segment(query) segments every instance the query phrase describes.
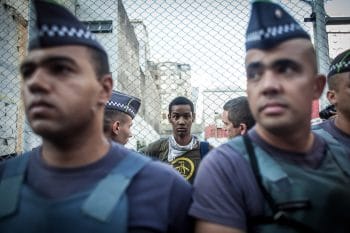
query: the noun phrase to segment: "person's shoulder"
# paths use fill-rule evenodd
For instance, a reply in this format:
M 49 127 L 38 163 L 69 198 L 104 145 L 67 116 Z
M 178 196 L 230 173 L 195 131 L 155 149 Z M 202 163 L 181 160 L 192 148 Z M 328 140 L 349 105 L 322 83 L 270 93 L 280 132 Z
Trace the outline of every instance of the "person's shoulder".
M 242 148 L 244 148 L 243 139 L 243 137 L 241 136 L 237 136 L 236 138 L 230 139 L 226 142 L 217 147 L 213 148 L 213 151 L 217 151 L 221 153 L 226 155 L 229 154 L 238 155 L 242 154 Z
M 149 144 L 150 146 L 154 146 L 163 144 L 168 142 L 169 138 L 168 137 L 164 137 L 162 138 L 161 138 Z
M 328 138 L 332 135 L 333 136 L 335 130 L 335 126 L 332 119 L 328 119 L 320 123 L 312 125 L 311 129 L 314 134 L 323 137 Z
M 316 123 L 311 125 L 311 129 L 314 131 L 316 131 L 322 129 L 327 131 L 328 130 L 335 127 L 334 120 L 333 118 L 325 120 L 324 120 L 321 122 Z
M 137 153 L 137 152 L 133 150 L 126 147 L 125 146 L 113 141 L 111 141 L 111 147 L 108 153 L 110 153 L 114 156 L 121 157 L 121 158 L 127 154 L 130 153 Z
M 28 157 L 35 153 L 33 151 L 29 151 L 29 152 L 14 154 L 10 157 L 4 159 L 0 161 L 0 179 L 4 178 L 3 177 L 4 172 L 7 166 L 8 168 L 9 169 L 17 167 L 21 166 L 24 164 L 25 166 L 30 157 Z
M 161 143 L 165 141 L 168 141 L 169 137 L 162 137 L 150 143 L 149 145 L 157 144 Z
M 202 162 L 202 166 L 206 166 L 208 164 L 222 164 L 239 163 L 244 160 L 244 148 L 241 147 L 241 143 L 240 143 L 236 141 L 242 140 L 237 137 L 233 139 L 231 139 L 227 142 L 220 145 L 211 149 L 203 160 Z
M 118 157 L 118 160 L 122 160 L 126 156 L 140 156 L 140 158 L 148 160 L 144 166 L 137 174 L 135 177 L 136 183 L 141 181 L 142 182 L 151 183 L 155 184 L 156 183 L 167 183 L 176 181 L 176 183 L 185 183 L 184 186 L 187 186 L 187 181 L 171 166 L 167 164 L 157 160 L 152 159 L 146 156 L 141 153 L 127 148 L 119 144 L 113 143 L 110 153 L 113 153 L 113 155 Z
M 160 150 L 158 149 L 161 148 L 166 142 L 167 144 L 168 138 L 161 138 L 157 140 L 153 142 L 152 142 L 148 145 L 139 149 L 139 152 L 147 154 L 149 153 L 153 153 Z

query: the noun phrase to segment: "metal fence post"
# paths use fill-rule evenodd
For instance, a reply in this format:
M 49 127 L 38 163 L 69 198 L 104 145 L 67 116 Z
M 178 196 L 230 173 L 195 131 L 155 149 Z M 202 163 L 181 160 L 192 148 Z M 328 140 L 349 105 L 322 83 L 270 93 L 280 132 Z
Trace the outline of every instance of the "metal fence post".
M 313 25 L 314 33 L 314 42 L 316 50 L 318 64 L 318 68 L 319 72 L 323 74 L 327 74 L 330 63 L 329 54 L 328 35 L 326 29 L 326 13 L 324 7 L 324 0 L 314 0 L 312 5 L 313 11 L 315 15 L 315 20 Z M 329 103 L 326 94 L 328 87 L 326 86 L 322 95 L 319 102 L 320 108 L 321 109 L 325 108 Z
M 29 151 L 35 146 L 40 144 L 41 139 L 33 132 L 25 116 L 24 126 L 23 133 L 23 151 Z M 34 17 L 35 17 L 33 5 L 33 0 L 30 0 L 28 4 L 29 4 L 29 8 L 28 13 L 29 14 L 28 21 L 28 41 L 30 41 L 34 35 L 33 29 L 34 31 Z

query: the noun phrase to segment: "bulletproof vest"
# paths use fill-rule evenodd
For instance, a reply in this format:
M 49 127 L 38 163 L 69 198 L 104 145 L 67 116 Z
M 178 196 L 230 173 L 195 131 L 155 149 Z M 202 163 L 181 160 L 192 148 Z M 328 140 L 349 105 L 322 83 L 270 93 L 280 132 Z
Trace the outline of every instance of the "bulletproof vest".
M 270 156 L 267 152 L 257 145 L 250 141 L 251 148 L 255 153 L 254 157 L 248 154 L 249 148 L 247 144 L 248 136 L 238 137 L 230 141 L 229 145 L 241 154 L 251 164 L 256 179 L 260 189 L 265 199 L 264 212 L 262 216 L 250 216 L 248 220 L 248 229 L 252 228 L 261 232 L 298 233 L 302 232 L 306 233 L 320 233 L 333 232 L 342 233 L 349 232 L 350 226 L 350 218 L 346 217 L 338 218 L 345 215 L 338 210 L 350 209 L 350 198 L 343 197 L 350 197 L 350 160 L 345 154 L 345 152 L 340 144 L 335 141 L 327 141 L 327 148 L 325 152 L 325 156 L 320 166 L 316 169 L 301 167 L 284 160 L 276 160 Z
M 132 179 L 150 160 L 150 159 L 130 151 L 115 167 L 107 176 L 98 182 L 96 186 L 90 190 L 75 194 L 69 197 L 57 200 L 55 199 L 47 199 L 40 196 L 23 182 L 28 160 L 32 153 L 27 153 L 12 160 L 7 162 L 0 185 L 0 233 L 46 233 L 73 233 L 77 232 L 92 233 L 110 233 L 115 232 L 126 233 L 128 226 L 128 205 L 126 191 Z

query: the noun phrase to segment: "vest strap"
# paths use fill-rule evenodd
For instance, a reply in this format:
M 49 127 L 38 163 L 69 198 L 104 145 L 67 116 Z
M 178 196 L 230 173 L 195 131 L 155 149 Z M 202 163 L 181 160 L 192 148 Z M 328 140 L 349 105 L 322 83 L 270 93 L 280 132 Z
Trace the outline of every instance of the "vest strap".
M 205 141 L 201 141 L 199 147 L 200 145 L 200 156 L 202 160 L 207 153 L 208 153 L 209 149 L 209 143 Z
M 259 155 L 255 157 L 257 162 L 256 166 L 259 170 L 263 179 L 263 184 L 267 183 L 273 183 L 275 188 L 279 191 L 284 190 L 282 191 L 287 191 L 291 189 L 292 184 L 290 179 L 288 176 L 278 163 L 273 159 L 261 148 L 257 146 L 253 146 L 255 153 Z M 251 161 L 248 155 L 244 140 L 246 140 L 241 136 L 233 139 L 228 142 L 228 145 L 236 151 L 237 151 L 249 162 Z M 268 169 L 259 169 L 260 167 L 265 168 L 270 168 Z
M 268 205 L 272 211 L 272 216 L 258 216 L 252 217 L 248 219 L 249 224 L 255 225 L 268 224 L 277 224 L 287 226 L 297 230 L 301 233 L 316 233 L 313 229 L 303 223 L 296 220 L 290 217 L 286 211 L 297 210 L 303 209 L 310 208 L 311 204 L 309 200 L 303 200 L 290 202 L 286 203 L 278 204 L 276 202 L 272 196 L 265 187 L 263 183 L 263 176 L 267 176 L 270 180 L 275 181 L 279 179 L 287 176 L 283 171 L 277 164 L 272 166 L 263 166 L 268 164 L 272 165 L 273 161 L 265 152 L 260 149 L 258 150 L 259 154 L 259 157 L 256 156 L 255 150 L 252 144 L 251 140 L 247 134 L 243 136 L 243 142 L 236 140 L 231 140 L 230 146 L 236 149 L 240 148 L 242 155 L 247 155 L 253 171 L 254 176 L 261 191 Z M 264 171 L 260 171 L 259 165 L 265 167 L 271 168 L 272 172 L 268 174 L 260 173 Z
M 3 176 L 0 183 L 0 218 L 12 214 L 16 210 L 18 203 L 20 192 L 21 187 L 29 158 L 29 154 L 27 153 L 22 155 L 8 161 L 6 163 L 4 171 Z
M 248 135 L 246 133 L 243 137 L 244 142 L 247 153 L 249 157 L 249 159 L 255 178 L 262 193 L 269 206 L 273 212 L 273 213 L 277 212 L 278 209 L 277 209 L 275 201 L 271 195 L 267 191 L 263 184 L 262 178 L 257 160 L 257 158 L 251 141 Z
M 112 212 L 118 203 L 121 202 L 121 199 L 126 200 L 123 196 L 132 179 L 150 160 L 150 159 L 144 156 L 135 153 L 130 151 L 125 157 L 112 171 L 108 176 L 99 182 L 97 186 L 84 203 L 82 207 L 82 212 L 100 221 L 104 222 L 108 220 Z M 120 203 L 125 206 L 122 208 L 127 208 L 127 205 Z M 127 217 L 127 211 L 122 211 L 126 215 Z

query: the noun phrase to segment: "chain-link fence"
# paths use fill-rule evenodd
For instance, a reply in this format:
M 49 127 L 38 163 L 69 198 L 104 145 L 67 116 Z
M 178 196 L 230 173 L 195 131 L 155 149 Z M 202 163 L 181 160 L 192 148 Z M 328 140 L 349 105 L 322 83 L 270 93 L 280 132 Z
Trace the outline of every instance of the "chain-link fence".
M 88 0 L 60 0 L 67 7 L 92 30 L 108 52 L 114 81 L 114 89 L 139 97 L 142 101 L 141 109 L 134 121 L 133 132 L 134 136 L 127 146 L 136 149 L 172 132 L 167 119 L 168 103 L 175 97 L 181 95 L 186 96 L 194 102 L 196 107 L 197 119 L 192 129 L 193 133 L 215 145 L 224 141 L 220 116 L 224 102 L 234 97 L 245 95 L 244 48 L 245 32 L 249 17 L 249 0 L 203 0 L 197 1 L 175 0 Z M 20 96 L 21 81 L 18 71 L 19 63 L 26 53 L 26 46 L 31 35 L 32 15 L 31 0 L 0 0 L 0 90 L 0 155 L 8 155 L 29 150 L 40 143 L 40 138 L 34 135 L 26 122 Z M 328 38 L 324 20 L 314 20 L 314 22 L 304 22 L 304 18 L 310 17 L 314 13 L 320 15 L 325 14 L 322 0 L 308 1 L 297 0 L 293 1 L 283 0 L 281 2 L 311 34 L 317 47 L 321 71 L 326 71 L 329 63 Z M 330 45 L 336 44 L 344 49 L 335 35 L 330 41 Z

